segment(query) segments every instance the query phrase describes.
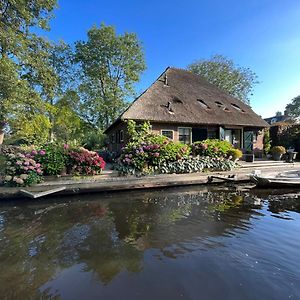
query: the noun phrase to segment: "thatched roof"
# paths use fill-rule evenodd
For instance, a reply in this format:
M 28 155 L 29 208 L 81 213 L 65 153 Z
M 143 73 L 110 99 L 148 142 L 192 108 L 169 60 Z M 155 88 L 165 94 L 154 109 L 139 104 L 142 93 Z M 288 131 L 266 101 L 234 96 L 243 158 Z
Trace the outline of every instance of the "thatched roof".
M 131 120 L 142 121 L 147 120 L 151 122 L 176 123 L 194 125 L 206 125 L 210 124 L 219 125 L 237 125 L 255 127 L 266 127 L 270 126 L 247 105 L 241 101 L 227 94 L 205 80 L 201 77 L 185 70 L 169 67 L 161 75 L 146 91 L 137 98 L 123 114 L 119 117 L 117 121 L 133 119 Z

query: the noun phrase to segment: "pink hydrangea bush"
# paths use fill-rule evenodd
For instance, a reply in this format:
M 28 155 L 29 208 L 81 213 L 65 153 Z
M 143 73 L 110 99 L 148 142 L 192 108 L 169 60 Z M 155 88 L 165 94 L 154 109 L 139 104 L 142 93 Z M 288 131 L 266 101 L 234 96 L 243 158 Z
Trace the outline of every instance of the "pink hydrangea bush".
M 105 162 L 101 156 L 96 152 L 90 151 L 84 148 L 80 148 L 78 149 L 74 149 L 69 152 L 71 168 L 72 168 L 72 173 L 78 174 L 81 175 L 96 175 L 101 173 L 101 172 L 105 167 Z
M 188 146 L 180 143 L 176 143 L 163 136 L 153 135 L 149 136 L 149 141 L 135 142 L 127 144 L 122 150 L 122 152 L 119 158 L 119 165 L 133 167 L 135 170 L 148 172 L 147 170 L 157 169 L 161 163 L 166 162 L 170 162 L 187 157 L 188 157 L 190 150 Z
M 43 176 L 42 178 L 43 173 L 42 166 L 33 159 L 31 154 L 24 154 L 19 152 L 17 153 L 11 153 L 7 155 L 6 159 L 6 163 L 4 181 L 5 184 L 11 186 L 28 186 L 34 184 L 39 183 L 43 181 Z

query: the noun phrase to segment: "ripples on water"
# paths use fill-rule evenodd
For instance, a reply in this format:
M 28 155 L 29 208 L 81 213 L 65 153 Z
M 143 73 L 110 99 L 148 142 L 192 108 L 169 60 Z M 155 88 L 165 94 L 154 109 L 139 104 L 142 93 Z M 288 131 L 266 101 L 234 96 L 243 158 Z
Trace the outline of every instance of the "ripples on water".
M 0 299 L 300 299 L 300 195 L 257 195 L 229 190 L 211 190 L 193 187 L 144 192 L 118 193 L 102 195 L 90 195 L 33 202 L 24 201 L 12 203 L 6 202 L 0 206 Z

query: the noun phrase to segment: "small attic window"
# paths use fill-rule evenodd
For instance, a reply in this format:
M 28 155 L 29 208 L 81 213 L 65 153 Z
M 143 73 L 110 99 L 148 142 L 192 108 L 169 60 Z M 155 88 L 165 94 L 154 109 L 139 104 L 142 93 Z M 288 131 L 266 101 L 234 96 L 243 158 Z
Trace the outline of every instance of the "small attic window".
M 204 108 L 207 109 L 211 109 L 203 100 L 199 99 L 197 99 L 198 103 Z
M 233 103 L 231 103 L 231 106 L 237 110 L 243 113 L 244 113 L 246 112 L 237 105 Z
M 222 108 L 224 106 L 223 103 L 219 102 L 220 101 L 215 101 L 215 104 L 220 108 Z
M 172 100 L 174 104 L 175 103 L 178 103 L 183 104 L 183 101 L 177 97 L 175 95 Z
M 226 106 L 223 110 L 226 112 L 230 112 L 230 111 Z

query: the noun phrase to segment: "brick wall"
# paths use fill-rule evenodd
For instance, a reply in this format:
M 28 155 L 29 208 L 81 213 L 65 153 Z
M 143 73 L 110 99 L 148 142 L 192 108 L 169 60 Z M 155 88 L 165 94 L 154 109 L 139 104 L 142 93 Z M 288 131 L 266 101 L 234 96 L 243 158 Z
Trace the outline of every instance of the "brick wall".
M 126 144 L 129 138 L 127 132 L 126 127 L 126 123 L 122 122 L 112 128 L 107 134 L 108 138 L 108 150 L 111 151 L 116 152 L 120 151 L 122 147 Z M 175 142 L 179 141 L 179 137 L 178 130 L 179 127 L 186 127 L 193 128 L 191 127 L 186 125 L 174 124 L 160 123 L 152 123 L 152 131 L 157 134 L 161 134 L 161 130 L 173 130 L 173 139 Z M 261 156 L 263 149 L 263 130 L 258 131 L 257 138 L 256 142 L 253 143 L 253 149 L 257 156 Z M 124 138 L 123 142 L 119 142 L 117 138 L 118 132 L 123 129 Z M 218 131 L 217 127 L 212 125 L 213 126 L 198 126 L 197 128 L 210 128 Z M 114 138 L 112 140 L 112 134 Z M 240 126 L 236 128 L 241 128 Z M 195 126 L 192 127 L 196 128 Z M 250 128 L 247 129 L 250 130 Z

